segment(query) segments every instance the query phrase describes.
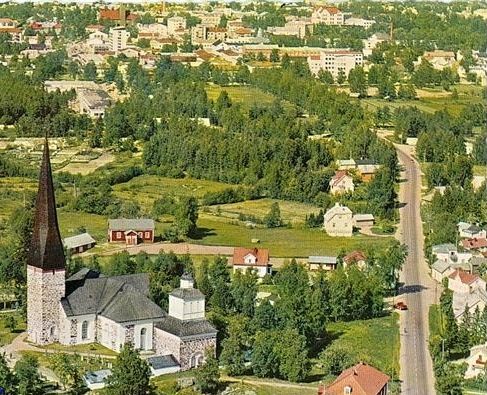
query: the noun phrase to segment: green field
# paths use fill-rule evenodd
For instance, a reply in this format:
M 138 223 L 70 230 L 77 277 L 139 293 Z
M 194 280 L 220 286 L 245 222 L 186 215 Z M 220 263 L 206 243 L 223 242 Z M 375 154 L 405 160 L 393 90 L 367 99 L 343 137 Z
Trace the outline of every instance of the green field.
M 237 246 L 252 247 L 251 239 L 256 238 L 260 240 L 259 247 L 268 248 L 272 257 L 307 257 L 311 255 L 317 255 L 336 254 L 342 250 L 348 251 L 375 246 L 383 246 L 392 239 L 359 235 L 349 238 L 331 237 L 327 235 L 320 229 L 292 228 L 277 228 L 273 229 L 261 228 L 249 229 L 242 225 L 231 223 L 226 219 L 201 213 L 198 225 L 200 233 L 199 237 L 193 240 L 196 243 L 208 245 Z
M 458 99 L 454 100 L 449 96 L 444 96 L 442 91 L 430 89 L 425 91 L 429 92 L 432 97 L 424 97 L 414 100 L 398 100 L 392 101 L 376 98 L 372 98 L 360 99 L 360 101 L 365 108 L 371 111 L 375 111 L 380 107 L 386 106 L 393 110 L 399 107 L 408 106 L 415 106 L 424 112 L 431 113 L 445 109 L 449 111 L 453 115 L 458 115 L 467 104 L 482 103 L 481 88 L 482 87 L 465 85 L 460 85 L 456 87 L 459 94 Z M 438 97 L 434 97 L 435 93 L 437 93 Z
M 369 363 L 380 370 L 390 375 L 394 369 L 394 379 L 397 379 L 399 370 L 399 359 L 400 339 L 398 319 L 398 313 L 393 313 L 392 315 L 368 320 L 330 323 L 327 327 L 327 331 L 332 338 L 337 338 L 331 343 L 337 345 L 342 346 L 353 351 L 359 356 L 362 361 Z
M 294 224 L 305 222 L 305 216 L 311 213 L 317 214 L 320 211 L 318 207 L 310 204 L 272 199 L 266 199 L 251 200 L 242 202 L 220 205 L 218 206 L 223 216 L 237 218 L 239 214 L 252 215 L 261 220 L 267 215 L 273 202 L 278 202 L 280 207 L 281 217 L 286 223 L 290 222 Z M 215 206 L 212 211 L 216 211 Z
M 65 346 L 58 343 L 54 343 L 46 346 L 36 346 L 48 350 L 52 350 L 64 352 L 79 353 L 87 353 L 95 355 L 112 357 L 118 355 L 116 352 L 101 345 L 97 343 L 87 344 L 81 344 L 69 346 Z
M 169 178 L 151 175 L 143 175 L 135 178 L 127 182 L 115 185 L 113 188 L 115 196 L 123 200 L 132 200 L 137 202 L 143 207 L 150 210 L 154 201 L 164 195 L 185 196 L 191 195 L 197 198 L 202 198 L 207 192 L 216 192 L 221 191 L 234 185 L 211 181 L 188 178 L 180 179 Z
M 223 87 L 211 84 L 205 87 L 209 99 L 215 101 L 223 90 L 227 92 L 233 103 L 240 103 L 245 108 L 249 108 L 256 104 L 260 105 L 272 103 L 275 99 L 272 95 L 264 92 L 258 88 L 247 86 L 227 86 Z

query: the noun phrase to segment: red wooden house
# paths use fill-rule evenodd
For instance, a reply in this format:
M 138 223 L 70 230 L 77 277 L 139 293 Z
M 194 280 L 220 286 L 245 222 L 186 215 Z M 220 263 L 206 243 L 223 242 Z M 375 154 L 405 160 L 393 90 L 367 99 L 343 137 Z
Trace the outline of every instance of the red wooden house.
M 129 245 L 135 245 L 141 242 L 154 242 L 154 238 L 155 224 L 153 219 L 142 218 L 138 219 L 126 219 L 124 218 L 120 219 L 108 219 L 108 242 L 124 242 Z

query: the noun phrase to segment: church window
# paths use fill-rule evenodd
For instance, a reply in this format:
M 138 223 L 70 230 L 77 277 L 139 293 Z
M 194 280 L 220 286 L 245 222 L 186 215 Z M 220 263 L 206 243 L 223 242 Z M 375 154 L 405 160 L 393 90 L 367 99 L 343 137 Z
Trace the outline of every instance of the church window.
M 84 340 L 88 338 L 88 321 L 83 321 L 82 323 L 81 334 L 82 340 Z
M 146 332 L 147 332 L 146 328 L 142 328 L 140 332 L 140 348 L 141 350 L 145 350 L 146 348 Z

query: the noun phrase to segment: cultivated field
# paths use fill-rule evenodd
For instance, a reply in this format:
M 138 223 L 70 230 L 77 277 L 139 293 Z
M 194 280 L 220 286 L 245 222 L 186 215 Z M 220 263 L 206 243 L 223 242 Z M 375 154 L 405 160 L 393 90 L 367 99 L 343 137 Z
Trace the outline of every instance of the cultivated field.
M 226 90 L 233 103 L 239 103 L 248 108 L 255 104 L 261 105 L 264 104 L 269 104 L 273 102 L 275 98 L 270 94 L 264 92 L 258 88 L 247 86 L 227 86 L 223 87 L 211 84 L 206 86 L 206 91 L 209 99 L 216 101 L 222 90 Z
M 77 174 L 86 175 L 93 172 L 93 171 L 114 161 L 116 157 L 110 153 L 106 152 L 97 158 L 86 162 L 80 162 L 72 161 L 65 166 L 57 170 L 59 171 L 66 172 L 73 174 Z
M 267 215 L 273 203 L 278 201 L 281 213 L 281 218 L 287 223 L 289 222 L 293 224 L 304 223 L 306 215 L 313 213 L 316 214 L 319 212 L 319 208 L 313 205 L 296 202 L 272 199 L 266 199 L 251 200 L 242 202 L 228 204 L 218 205 L 222 216 L 237 218 L 239 214 L 252 215 L 261 220 Z M 212 211 L 216 212 L 217 208 L 213 205 Z

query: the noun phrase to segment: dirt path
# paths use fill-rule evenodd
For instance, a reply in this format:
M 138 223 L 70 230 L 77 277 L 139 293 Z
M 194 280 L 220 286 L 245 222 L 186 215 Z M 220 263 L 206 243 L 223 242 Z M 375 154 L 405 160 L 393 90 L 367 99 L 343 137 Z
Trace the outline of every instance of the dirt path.
M 245 384 L 256 385 L 260 385 L 271 386 L 275 388 L 283 388 L 304 389 L 317 391 L 318 385 L 315 386 L 295 383 L 281 382 L 273 380 L 254 379 L 242 378 L 238 378 L 227 376 L 222 376 L 223 381 L 233 382 L 237 382 Z

